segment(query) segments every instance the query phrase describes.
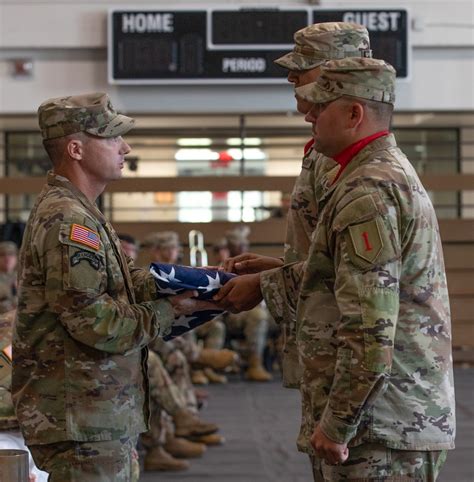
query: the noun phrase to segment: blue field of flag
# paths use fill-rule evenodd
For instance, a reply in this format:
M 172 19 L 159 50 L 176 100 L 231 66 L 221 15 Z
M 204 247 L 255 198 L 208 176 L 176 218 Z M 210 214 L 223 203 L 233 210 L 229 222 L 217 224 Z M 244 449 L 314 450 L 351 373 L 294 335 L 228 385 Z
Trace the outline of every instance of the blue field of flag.
M 150 266 L 150 271 L 155 280 L 159 297 L 165 297 L 175 295 L 190 290 L 196 290 L 199 294 L 197 299 L 207 300 L 211 299 L 227 281 L 237 275 L 221 271 L 216 271 L 203 268 L 195 268 L 171 264 L 159 263 L 152 263 Z M 194 312 L 192 315 L 183 315 L 178 318 L 176 318 L 170 333 L 162 338 L 166 341 L 172 339 L 212 319 L 224 311 L 217 309 Z

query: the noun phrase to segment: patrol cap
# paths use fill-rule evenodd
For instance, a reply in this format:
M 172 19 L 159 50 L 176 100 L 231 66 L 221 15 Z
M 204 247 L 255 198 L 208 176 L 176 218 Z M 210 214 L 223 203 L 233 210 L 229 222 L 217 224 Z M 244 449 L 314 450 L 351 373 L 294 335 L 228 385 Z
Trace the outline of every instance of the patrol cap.
M 98 92 L 72 96 L 53 98 L 42 103 L 38 109 L 39 126 L 44 140 L 57 138 L 80 132 L 86 132 L 93 135 L 106 138 L 119 136 L 123 135 L 133 127 L 135 120 L 131 118 L 117 113 L 106 93 Z
M 297 96 L 313 103 L 326 103 L 343 96 L 349 96 L 391 104 L 395 103 L 395 85 L 396 71 L 391 65 L 382 60 L 367 58 L 344 58 L 346 59 L 328 61 L 321 68 L 321 74 L 315 82 L 299 87 L 295 89 Z
M 226 232 L 225 237 L 229 244 L 238 245 L 244 244 L 248 244 L 248 237 L 250 233 L 250 228 L 247 226 L 240 226 Z
M 152 248 L 180 247 L 179 238 L 178 233 L 171 231 L 163 231 L 161 232 L 156 232 L 152 233 L 145 238 L 141 246 Z
M 214 244 L 213 246 L 214 250 L 217 250 L 224 249 L 228 248 L 228 241 L 226 237 L 222 237 L 218 239 L 217 239 Z
M 18 254 L 18 250 L 17 246 L 14 242 L 8 241 L 2 241 L 4 242 L 0 242 L 0 255 L 14 255 Z
M 327 22 L 313 24 L 297 31 L 294 35 L 295 45 L 293 51 L 286 54 L 274 61 L 277 64 L 289 70 L 306 70 L 317 67 L 326 61 L 332 59 L 341 59 L 347 57 L 360 57 L 362 56 L 371 57 L 370 43 L 368 30 L 363 26 L 355 23 L 343 22 Z

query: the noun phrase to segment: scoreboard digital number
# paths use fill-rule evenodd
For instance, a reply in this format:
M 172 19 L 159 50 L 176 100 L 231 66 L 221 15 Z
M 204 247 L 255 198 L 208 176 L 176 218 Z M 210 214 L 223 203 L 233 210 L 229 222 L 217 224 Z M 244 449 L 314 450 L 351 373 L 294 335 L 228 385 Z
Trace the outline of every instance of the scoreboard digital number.
M 396 68 L 398 76 L 403 78 L 408 76 L 408 22 L 406 10 L 333 10 L 304 8 L 294 9 L 215 9 L 201 10 L 113 10 L 109 12 L 108 39 L 108 56 L 109 82 L 117 84 L 163 84 L 282 83 L 286 81 L 286 71 L 273 63 L 274 59 L 293 49 L 293 32 L 315 22 L 338 21 L 351 21 L 366 25 L 370 34 L 375 58 L 384 58 Z

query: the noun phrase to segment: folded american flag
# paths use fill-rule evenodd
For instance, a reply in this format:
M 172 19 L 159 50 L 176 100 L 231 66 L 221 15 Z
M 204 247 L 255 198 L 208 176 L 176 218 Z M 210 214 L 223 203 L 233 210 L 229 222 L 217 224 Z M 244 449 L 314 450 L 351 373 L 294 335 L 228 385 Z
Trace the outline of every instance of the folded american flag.
M 158 263 L 152 263 L 150 266 L 150 272 L 154 277 L 158 295 L 161 297 L 176 295 L 188 290 L 196 290 L 199 294 L 197 299 L 208 300 L 214 296 L 224 284 L 236 275 L 231 273 L 200 268 L 194 268 L 172 264 Z M 178 318 L 176 318 L 170 333 L 162 338 L 167 341 L 195 328 L 212 319 L 224 311 L 216 308 L 215 310 L 209 310 L 197 311 L 190 315 L 182 315 Z

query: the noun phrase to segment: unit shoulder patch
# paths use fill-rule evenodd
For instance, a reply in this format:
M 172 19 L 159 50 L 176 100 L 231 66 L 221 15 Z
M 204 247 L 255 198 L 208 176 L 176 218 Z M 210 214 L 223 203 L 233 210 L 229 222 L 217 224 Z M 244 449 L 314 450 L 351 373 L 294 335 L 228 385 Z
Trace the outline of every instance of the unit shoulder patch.
M 73 256 L 70 257 L 70 261 L 71 267 L 75 267 L 82 261 L 87 261 L 90 265 L 90 266 L 96 270 L 100 268 L 101 263 L 101 259 L 98 255 L 89 251 L 81 250 L 76 252 Z
M 377 218 L 357 225 L 352 225 L 348 227 L 351 240 L 355 255 L 371 263 L 374 263 L 382 250 L 384 246 L 378 223 L 377 224 Z

